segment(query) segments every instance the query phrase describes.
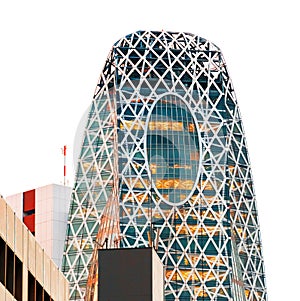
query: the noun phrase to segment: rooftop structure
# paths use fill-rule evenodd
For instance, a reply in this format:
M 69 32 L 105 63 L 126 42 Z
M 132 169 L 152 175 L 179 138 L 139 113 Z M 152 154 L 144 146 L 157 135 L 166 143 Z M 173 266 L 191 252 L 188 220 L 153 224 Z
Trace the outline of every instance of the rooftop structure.
M 99 262 L 99 290 L 98 301 L 104 300 L 117 301 L 121 300 L 126 301 L 164 301 L 164 275 L 163 266 L 158 256 L 153 248 L 127 248 L 125 249 L 100 249 L 98 258 Z

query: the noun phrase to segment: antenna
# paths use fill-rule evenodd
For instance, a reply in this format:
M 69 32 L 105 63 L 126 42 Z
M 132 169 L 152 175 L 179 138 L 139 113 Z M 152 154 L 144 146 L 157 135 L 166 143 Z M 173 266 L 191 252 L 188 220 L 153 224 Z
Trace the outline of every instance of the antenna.
M 67 147 L 68 146 L 64 145 L 62 150 L 64 158 L 64 180 L 63 182 L 65 187 L 66 183 L 66 153 Z

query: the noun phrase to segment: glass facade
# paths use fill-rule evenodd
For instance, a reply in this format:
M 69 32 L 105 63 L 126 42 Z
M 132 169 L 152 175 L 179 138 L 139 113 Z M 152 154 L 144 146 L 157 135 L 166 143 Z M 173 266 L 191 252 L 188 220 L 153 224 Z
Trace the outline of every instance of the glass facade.
M 96 238 L 97 245 L 109 247 L 134 248 L 154 246 L 165 268 L 165 300 L 267 300 L 261 243 L 251 171 L 243 128 L 235 95 L 220 49 L 205 39 L 186 33 L 138 31 L 119 40 L 112 48 L 99 79 L 85 129 L 85 134 L 78 162 L 76 179 L 71 203 L 63 264 L 63 270 L 70 282 L 70 300 L 83 300 Z

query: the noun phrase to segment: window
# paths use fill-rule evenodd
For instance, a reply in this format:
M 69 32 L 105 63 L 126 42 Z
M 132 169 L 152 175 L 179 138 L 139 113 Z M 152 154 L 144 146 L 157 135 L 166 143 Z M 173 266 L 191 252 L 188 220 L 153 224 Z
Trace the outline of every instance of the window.
M 23 269 L 23 265 L 19 258 L 18 258 L 2 238 L 0 236 L 0 281 L 6 288 L 15 298 L 18 301 L 22 301 L 22 293 L 23 275 L 22 277 Z

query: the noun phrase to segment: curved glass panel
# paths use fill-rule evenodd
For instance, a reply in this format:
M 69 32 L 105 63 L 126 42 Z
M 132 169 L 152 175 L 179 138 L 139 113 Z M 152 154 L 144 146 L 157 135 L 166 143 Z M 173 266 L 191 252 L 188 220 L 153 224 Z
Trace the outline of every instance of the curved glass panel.
M 147 151 L 152 187 L 161 198 L 166 202 L 170 204 L 182 204 L 192 195 L 195 185 L 198 182 L 200 166 L 200 152 L 199 137 L 195 121 L 190 110 L 183 100 L 175 95 L 169 94 L 158 100 L 154 105 L 148 122 L 146 139 Z

